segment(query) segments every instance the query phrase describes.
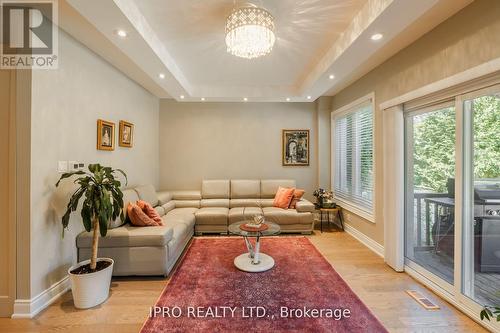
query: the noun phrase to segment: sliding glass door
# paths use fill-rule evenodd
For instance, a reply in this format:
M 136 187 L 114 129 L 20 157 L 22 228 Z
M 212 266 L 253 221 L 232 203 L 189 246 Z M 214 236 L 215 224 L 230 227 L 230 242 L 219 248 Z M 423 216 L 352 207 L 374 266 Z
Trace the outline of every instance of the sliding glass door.
M 454 302 L 461 305 L 475 315 L 484 305 L 500 305 L 500 85 L 493 85 L 479 90 L 471 88 L 468 93 L 458 94 L 433 104 L 428 99 L 421 105 L 405 110 L 405 265 L 441 289 Z
M 463 266 L 462 293 L 479 304 L 486 305 L 500 304 L 500 87 L 496 86 L 461 97 L 463 104 L 463 201 L 462 224 L 463 235 L 462 240 Z
M 409 262 L 416 264 L 437 277 L 447 282 L 451 285 L 454 281 L 454 218 L 455 143 L 456 139 L 455 130 L 455 107 L 451 102 L 421 109 L 406 114 L 406 224 L 405 233 L 406 237 L 405 256 Z

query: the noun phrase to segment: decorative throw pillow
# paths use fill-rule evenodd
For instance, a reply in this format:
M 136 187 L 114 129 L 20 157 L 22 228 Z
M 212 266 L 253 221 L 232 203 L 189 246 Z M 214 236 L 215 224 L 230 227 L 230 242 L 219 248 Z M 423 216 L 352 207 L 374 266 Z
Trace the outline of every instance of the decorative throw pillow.
M 159 225 L 163 225 L 163 223 L 162 219 L 154 208 L 147 202 L 142 200 L 138 200 L 137 202 L 137 206 L 139 206 L 145 214 Z
M 138 205 L 131 203 L 130 202 L 127 208 L 128 217 L 129 217 L 132 225 L 139 226 L 158 226 L 158 224 L 153 220 L 146 215 Z
M 305 192 L 305 190 L 301 189 L 295 189 L 293 196 L 293 197 L 290 203 L 289 208 L 294 209 L 296 208 L 296 205 L 298 201 L 300 201 Z
M 279 208 L 288 209 L 291 201 L 293 197 L 295 189 L 293 188 L 287 188 L 279 187 L 277 191 L 273 202 L 273 206 Z

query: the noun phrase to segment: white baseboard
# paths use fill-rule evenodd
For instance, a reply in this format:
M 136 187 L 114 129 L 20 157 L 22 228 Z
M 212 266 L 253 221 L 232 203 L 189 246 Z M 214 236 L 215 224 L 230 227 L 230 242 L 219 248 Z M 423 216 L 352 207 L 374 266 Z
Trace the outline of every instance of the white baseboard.
M 12 316 L 13 319 L 19 319 L 32 318 L 47 307 L 53 303 L 61 296 L 70 289 L 70 283 L 68 275 L 38 295 L 31 299 L 16 299 L 14 303 L 14 312 Z
M 376 254 L 383 258 L 384 258 L 384 246 L 375 241 L 353 227 L 347 224 L 344 224 L 344 230 L 349 234 L 366 246 Z

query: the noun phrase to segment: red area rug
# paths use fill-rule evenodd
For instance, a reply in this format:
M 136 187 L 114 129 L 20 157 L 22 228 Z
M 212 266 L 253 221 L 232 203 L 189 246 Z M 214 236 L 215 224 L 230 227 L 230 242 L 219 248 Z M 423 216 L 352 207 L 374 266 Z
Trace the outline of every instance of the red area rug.
M 262 252 L 271 255 L 275 260 L 275 267 L 267 272 L 259 273 L 248 273 L 239 271 L 233 264 L 233 258 L 247 251 L 242 238 L 198 238 L 194 239 L 182 262 L 151 312 L 157 314 L 148 318 L 141 331 L 142 333 L 155 332 L 344 332 L 388 332 L 306 237 L 278 237 L 262 239 Z

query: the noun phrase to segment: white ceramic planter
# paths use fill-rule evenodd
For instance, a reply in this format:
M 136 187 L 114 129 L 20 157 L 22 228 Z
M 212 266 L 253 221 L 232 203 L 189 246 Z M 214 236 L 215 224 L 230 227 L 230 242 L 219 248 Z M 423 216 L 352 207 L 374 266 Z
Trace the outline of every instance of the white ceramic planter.
M 102 303 L 108 298 L 114 262 L 111 258 L 98 258 L 97 261 L 106 261 L 111 262 L 111 265 L 104 269 L 93 273 L 77 275 L 71 273 L 72 270 L 83 265 L 88 264 L 90 260 L 83 261 L 69 268 L 68 272 L 71 283 L 72 293 L 75 307 L 81 309 L 85 309 L 93 307 Z

